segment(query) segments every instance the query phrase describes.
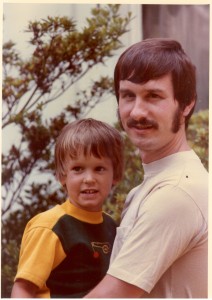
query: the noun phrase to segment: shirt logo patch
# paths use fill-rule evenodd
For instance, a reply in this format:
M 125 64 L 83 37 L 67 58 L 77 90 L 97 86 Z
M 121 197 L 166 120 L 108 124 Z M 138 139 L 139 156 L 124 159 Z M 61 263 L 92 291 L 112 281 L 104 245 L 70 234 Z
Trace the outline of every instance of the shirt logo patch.
M 109 242 L 91 242 L 91 244 L 94 254 L 93 252 L 93 256 L 94 258 L 98 258 L 100 254 L 99 251 L 101 251 L 105 254 L 107 254 L 111 252 L 111 246 Z

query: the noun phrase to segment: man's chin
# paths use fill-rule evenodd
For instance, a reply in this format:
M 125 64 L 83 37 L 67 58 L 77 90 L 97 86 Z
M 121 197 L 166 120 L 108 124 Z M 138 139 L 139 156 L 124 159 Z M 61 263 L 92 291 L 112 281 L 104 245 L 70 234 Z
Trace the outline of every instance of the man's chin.
M 149 138 L 147 141 L 147 138 L 144 138 L 140 136 L 130 135 L 132 136 L 129 136 L 130 139 L 133 145 L 137 148 L 142 151 L 146 151 L 151 150 L 151 144 Z

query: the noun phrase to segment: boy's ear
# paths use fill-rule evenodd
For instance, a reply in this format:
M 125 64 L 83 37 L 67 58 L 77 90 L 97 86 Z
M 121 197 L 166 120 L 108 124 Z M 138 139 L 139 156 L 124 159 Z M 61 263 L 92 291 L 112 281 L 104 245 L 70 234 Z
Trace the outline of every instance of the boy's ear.
M 118 180 L 117 179 L 113 179 L 112 186 L 113 188 L 118 182 Z
M 64 185 L 65 187 L 66 180 L 66 176 L 64 175 L 65 176 L 60 176 L 59 181 L 63 187 Z

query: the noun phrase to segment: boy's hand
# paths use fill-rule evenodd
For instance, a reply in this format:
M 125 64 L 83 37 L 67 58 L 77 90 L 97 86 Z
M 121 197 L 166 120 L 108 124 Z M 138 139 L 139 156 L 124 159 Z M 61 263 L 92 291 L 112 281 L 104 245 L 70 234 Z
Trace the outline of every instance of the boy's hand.
M 38 287 L 34 284 L 26 280 L 22 279 L 17 279 L 14 284 L 12 291 L 11 298 L 35 298 L 36 293 L 38 289 Z

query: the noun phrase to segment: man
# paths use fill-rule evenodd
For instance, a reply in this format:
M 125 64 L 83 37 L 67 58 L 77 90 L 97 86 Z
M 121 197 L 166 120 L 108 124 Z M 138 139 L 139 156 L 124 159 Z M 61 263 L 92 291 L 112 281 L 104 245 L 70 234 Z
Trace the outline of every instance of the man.
M 138 297 L 163 298 L 207 298 L 207 228 L 208 174 L 198 157 L 190 148 L 186 139 L 186 129 L 194 108 L 196 100 L 196 89 L 195 68 L 177 41 L 166 39 L 147 39 L 128 48 L 120 57 L 115 69 L 115 90 L 119 105 L 119 116 L 124 129 L 133 143 L 138 147 L 142 161 L 145 175 L 142 184 L 131 191 L 127 197 L 120 226 L 117 231 L 110 266 L 106 276 L 87 296 L 93 298 L 134 298 Z

